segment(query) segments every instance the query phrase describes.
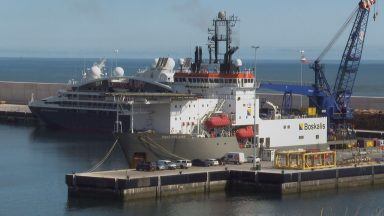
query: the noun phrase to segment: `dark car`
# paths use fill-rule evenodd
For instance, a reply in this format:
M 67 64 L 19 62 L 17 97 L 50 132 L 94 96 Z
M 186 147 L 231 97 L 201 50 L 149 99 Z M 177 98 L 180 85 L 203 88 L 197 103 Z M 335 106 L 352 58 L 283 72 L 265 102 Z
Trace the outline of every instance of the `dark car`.
M 208 167 L 209 165 L 207 162 L 199 159 L 195 159 L 193 160 L 192 161 L 192 166 L 193 166 Z
M 136 170 L 139 171 L 152 171 L 156 170 L 156 164 L 151 162 L 141 162 L 136 165 Z

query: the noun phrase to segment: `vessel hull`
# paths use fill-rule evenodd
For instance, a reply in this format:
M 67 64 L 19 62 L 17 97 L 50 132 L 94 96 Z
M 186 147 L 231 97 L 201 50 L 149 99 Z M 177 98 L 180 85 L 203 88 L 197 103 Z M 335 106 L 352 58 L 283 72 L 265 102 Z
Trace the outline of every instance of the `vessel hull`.
M 49 127 L 62 128 L 70 130 L 87 131 L 93 131 L 109 133 L 113 133 L 116 119 L 116 112 L 108 111 L 87 110 L 83 109 L 82 110 L 57 108 L 46 108 L 29 106 L 31 112 L 39 118 L 43 123 Z M 129 116 L 121 116 L 120 119 L 122 121 L 123 127 L 127 130 L 129 130 L 130 123 Z
M 236 137 L 216 137 L 212 138 L 200 137 L 193 137 L 189 135 L 174 135 L 166 134 L 144 133 L 138 133 L 134 134 L 128 133 L 120 133 L 114 135 L 119 139 L 119 143 L 128 161 L 131 162 L 135 154 L 140 153 L 145 153 L 145 158 L 150 161 L 153 161 L 161 159 L 169 159 L 174 160 L 182 158 L 189 159 L 206 159 L 213 158 L 218 159 L 223 157 L 227 152 L 243 152 L 247 156 L 254 155 L 254 150 L 251 145 L 244 147 L 238 144 Z M 312 144 L 314 145 L 284 147 L 279 149 L 299 148 L 302 147 L 313 149 L 324 149 L 328 146 L 325 144 Z M 256 154 L 259 155 L 257 150 Z

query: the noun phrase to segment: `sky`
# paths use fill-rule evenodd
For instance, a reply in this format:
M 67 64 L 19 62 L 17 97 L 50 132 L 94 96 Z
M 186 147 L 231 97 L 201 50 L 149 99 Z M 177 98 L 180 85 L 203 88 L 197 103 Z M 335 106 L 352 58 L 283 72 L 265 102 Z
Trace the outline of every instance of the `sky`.
M 207 42 L 207 29 L 219 11 L 225 11 L 229 14 L 234 14 L 239 17 L 240 21 L 234 33 L 234 44 L 239 45 L 240 49 L 236 55 L 246 58 L 253 58 L 252 44 L 262 47 L 258 50 L 258 59 L 298 59 L 300 49 L 305 50 L 308 58 L 316 58 L 331 39 L 358 3 L 358 0 L 276 0 L 272 1 L 250 0 L 138 0 L 0 0 L 0 57 L 113 57 L 115 48 L 119 50 L 119 57 L 130 58 L 152 58 L 160 56 L 182 57 L 189 56 L 195 44 L 204 46 Z M 378 8 L 379 16 L 375 23 L 370 17 L 364 54 L 364 59 L 384 60 L 384 19 L 381 15 L 381 3 Z M 350 26 L 326 57 L 326 59 L 339 59 L 345 45 L 351 26 Z

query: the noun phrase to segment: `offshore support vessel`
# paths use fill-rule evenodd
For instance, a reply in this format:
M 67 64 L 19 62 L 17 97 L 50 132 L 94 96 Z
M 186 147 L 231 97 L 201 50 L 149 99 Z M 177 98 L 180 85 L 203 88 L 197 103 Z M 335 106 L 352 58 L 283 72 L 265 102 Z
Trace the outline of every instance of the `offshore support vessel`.
M 252 155 L 254 143 L 266 148 L 278 148 L 316 145 L 311 148 L 323 148 L 327 142 L 327 116 L 281 115 L 278 107 L 267 101 L 260 100 L 256 95 L 257 83 L 253 71 L 244 69 L 240 59 L 233 60 L 233 55 L 239 48 L 232 45 L 232 31 L 239 19 L 234 16 L 227 16 L 225 12 L 220 12 L 209 30 L 209 41 L 208 46 L 209 58 L 204 61 L 201 47 L 196 47 L 194 60 L 188 59 L 180 59 L 179 68 L 174 75 L 174 82 L 170 84 L 172 93 L 165 93 L 153 92 L 149 93 L 115 92 L 107 93 L 118 101 L 119 107 L 116 114 L 115 133 L 126 156 L 129 160 L 138 158 L 152 160 L 167 158 L 171 159 L 220 158 L 227 152 L 243 152 L 248 155 Z M 272 106 L 273 111 L 267 114 L 259 112 L 261 106 Z M 123 127 L 124 123 L 122 117 L 130 120 L 129 129 Z M 219 58 L 223 49 L 224 55 Z

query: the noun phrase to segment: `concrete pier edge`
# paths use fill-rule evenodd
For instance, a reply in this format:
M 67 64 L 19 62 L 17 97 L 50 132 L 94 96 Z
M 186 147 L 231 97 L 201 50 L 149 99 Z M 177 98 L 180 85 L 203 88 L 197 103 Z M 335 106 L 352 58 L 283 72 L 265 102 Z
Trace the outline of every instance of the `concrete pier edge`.
M 189 193 L 210 193 L 214 191 L 221 191 L 228 190 L 243 191 L 259 193 L 270 193 L 282 195 L 324 190 L 338 190 L 342 188 L 348 188 L 364 186 L 371 186 L 384 184 L 384 165 L 374 165 L 370 166 L 350 167 L 342 167 L 334 169 L 327 169 L 311 171 L 302 171 L 280 172 L 258 171 L 230 170 L 193 173 L 174 175 L 167 175 L 125 179 L 118 178 L 89 176 L 85 173 L 79 174 L 70 174 L 66 175 L 66 183 L 68 187 L 68 195 L 77 197 L 88 196 L 93 196 L 112 197 L 123 200 L 139 199 L 144 198 L 158 198 Z

